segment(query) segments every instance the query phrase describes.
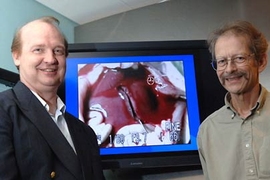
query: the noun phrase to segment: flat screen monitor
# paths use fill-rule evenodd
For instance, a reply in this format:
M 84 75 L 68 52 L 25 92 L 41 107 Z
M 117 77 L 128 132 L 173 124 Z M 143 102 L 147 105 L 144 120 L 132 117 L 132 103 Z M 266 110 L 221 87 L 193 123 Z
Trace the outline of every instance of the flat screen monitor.
M 19 82 L 19 74 L 2 68 L 0 68 L 0 92 L 7 90 L 11 88 L 15 85 L 18 80 Z
M 225 91 L 220 85 L 210 64 L 211 57 L 204 40 L 193 41 L 172 41 L 97 43 L 69 44 L 69 55 L 67 59 L 67 68 L 65 82 L 60 89 L 59 94 L 65 102 L 69 112 L 91 127 L 95 131 L 99 145 L 104 169 L 133 168 L 166 167 L 200 165 L 197 149 L 196 138 L 200 123 L 212 112 L 222 106 Z

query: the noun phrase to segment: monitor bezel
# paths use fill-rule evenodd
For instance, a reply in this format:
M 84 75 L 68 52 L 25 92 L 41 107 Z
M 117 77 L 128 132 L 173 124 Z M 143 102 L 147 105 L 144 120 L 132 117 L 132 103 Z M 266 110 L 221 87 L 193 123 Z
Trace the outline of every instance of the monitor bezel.
M 211 57 L 205 40 L 193 40 L 189 41 L 168 41 L 124 42 L 114 42 L 92 43 L 81 43 L 69 44 L 69 57 L 77 56 L 77 53 L 93 53 L 93 56 L 104 56 L 103 52 L 110 56 L 119 53 L 122 55 L 135 55 L 133 54 L 144 52 L 144 55 L 153 55 L 154 52 L 160 52 L 156 54 L 176 54 L 187 53 L 195 55 L 194 56 L 198 99 L 200 108 L 200 122 L 202 122 L 208 115 L 221 106 L 223 102 L 220 97 L 225 94 L 225 90 L 220 86 L 218 81 L 215 77 L 215 71 L 211 70 L 210 61 Z M 180 166 L 199 166 L 200 164 L 199 158 L 197 150 L 188 150 L 190 151 L 172 152 L 131 154 L 111 155 L 105 155 L 101 156 L 104 170 L 105 169 L 134 168 L 165 167 Z M 208 99 L 209 91 L 218 91 L 219 93 L 211 95 L 212 101 Z M 215 102 L 215 106 L 211 106 L 211 102 Z M 64 89 L 62 85 L 62 90 L 60 87 L 60 92 Z M 62 99 L 64 97 L 62 92 Z

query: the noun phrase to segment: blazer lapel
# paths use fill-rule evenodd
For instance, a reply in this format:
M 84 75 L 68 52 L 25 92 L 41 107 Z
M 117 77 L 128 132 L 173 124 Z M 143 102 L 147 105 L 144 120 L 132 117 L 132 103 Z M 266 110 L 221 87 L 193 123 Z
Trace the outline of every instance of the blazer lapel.
M 80 179 L 81 175 L 80 163 L 75 153 L 72 148 L 59 129 L 48 113 L 42 105 L 38 100 L 26 86 L 19 82 L 14 88 L 14 91 L 18 99 L 17 103 L 19 107 L 22 111 L 37 128 L 44 137 L 48 143 L 51 148 L 59 159 L 74 176 Z M 27 105 L 29 106 L 22 106 L 22 104 Z

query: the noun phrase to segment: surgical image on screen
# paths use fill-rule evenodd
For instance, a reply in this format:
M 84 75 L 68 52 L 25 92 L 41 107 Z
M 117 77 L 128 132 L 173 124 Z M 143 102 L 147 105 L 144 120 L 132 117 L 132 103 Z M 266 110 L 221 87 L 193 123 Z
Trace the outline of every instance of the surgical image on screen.
M 96 133 L 98 142 L 101 147 L 115 147 L 146 146 L 161 145 L 186 144 L 190 143 L 190 134 L 188 116 L 186 102 L 186 96 L 183 61 L 164 61 L 160 62 L 132 62 L 112 63 L 78 64 L 78 79 L 79 119 L 88 124 Z

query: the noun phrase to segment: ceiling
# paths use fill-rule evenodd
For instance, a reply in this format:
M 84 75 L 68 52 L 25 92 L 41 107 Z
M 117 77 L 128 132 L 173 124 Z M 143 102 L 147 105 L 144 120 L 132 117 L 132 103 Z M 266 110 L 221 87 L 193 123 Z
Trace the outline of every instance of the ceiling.
M 46 6 L 64 16 L 77 23 L 81 25 L 90 22 L 110 16 L 135 9 L 167 1 L 168 0 L 35 0 L 38 2 Z

